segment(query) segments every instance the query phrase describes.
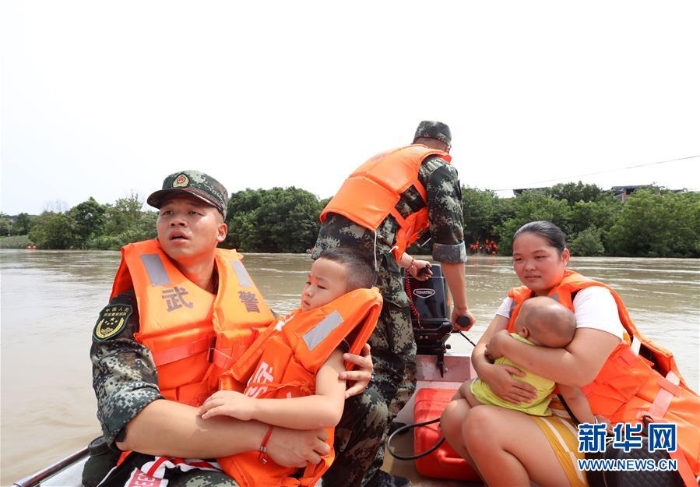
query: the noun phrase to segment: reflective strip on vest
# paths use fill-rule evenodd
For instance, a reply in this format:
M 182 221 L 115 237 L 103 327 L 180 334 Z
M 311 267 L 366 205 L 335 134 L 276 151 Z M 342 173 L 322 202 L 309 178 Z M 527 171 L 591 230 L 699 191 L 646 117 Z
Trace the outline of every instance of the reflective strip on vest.
M 343 323 L 343 316 L 337 311 L 333 311 L 313 328 L 306 333 L 303 338 L 309 350 L 313 350 L 317 346 L 335 329 Z
M 236 275 L 238 281 L 241 287 L 253 287 L 253 284 L 242 262 L 238 261 L 231 261 L 230 263 Z
M 168 276 L 163 263 L 157 254 L 144 254 L 140 256 L 150 280 L 153 286 L 162 286 L 170 284 L 170 280 Z

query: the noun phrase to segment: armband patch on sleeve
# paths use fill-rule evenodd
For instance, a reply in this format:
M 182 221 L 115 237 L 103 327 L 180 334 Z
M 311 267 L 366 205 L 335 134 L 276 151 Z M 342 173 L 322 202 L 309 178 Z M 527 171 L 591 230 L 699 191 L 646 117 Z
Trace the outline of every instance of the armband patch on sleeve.
M 127 304 L 113 304 L 105 307 L 100 314 L 93 332 L 93 340 L 100 342 L 108 340 L 117 336 L 125 329 L 129 318 L 133 312 L 132 306 Z

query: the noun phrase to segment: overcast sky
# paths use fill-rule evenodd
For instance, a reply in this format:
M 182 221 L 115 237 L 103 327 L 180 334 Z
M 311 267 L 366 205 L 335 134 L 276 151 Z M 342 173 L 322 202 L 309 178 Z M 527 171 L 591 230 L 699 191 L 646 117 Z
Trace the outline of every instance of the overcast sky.
M 453 136 L 452 154 L 463 185 L 497 191 L 581 181 L 604 187 L 655 183 L 673 189 L 700 189 L 699 178 L 689 176 L 700 160 L 700 1 L 507 1 L 495 2 L 382 0 L 345 2 L 319 1 L 50 1 L 2 0 L 0 15 L 2 62 L 1 97 L 1 211 L 9 215 L 67 209 L 92 197 L 104 205 L 135 193 L 144 197 L 159 188 L 167 173 L 193 168 L 212 174 L 232 192 L 247 188 L 300 187 L 322 198 L 331 196 L 354 167 L 379 151 L 409 143 L 420 119 L 438 119 L 450 125 Z

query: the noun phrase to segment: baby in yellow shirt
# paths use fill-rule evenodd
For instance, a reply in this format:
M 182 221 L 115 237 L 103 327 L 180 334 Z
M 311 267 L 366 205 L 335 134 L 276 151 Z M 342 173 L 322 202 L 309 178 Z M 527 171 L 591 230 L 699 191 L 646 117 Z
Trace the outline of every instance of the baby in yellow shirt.
M 570 343 L 575 334 L 576 324 L 573 312 L 550 297 L 538 296 L 529 299 L 523 303 L 514 325 L 515 332 L 510 334 L 513 338 L 530 344 L 554 348 L 562 348 Z M 557 384 L 553 381 L 525 370 L 505 357 L 500 357 L 493 363 L 509 365 L 520 369 L 525 375 L 512 377 L 530 384 L 537 389 L 537 397 L 533 401 L 525 403 L 514 403 L 506 401 L 495 394 L 487 383 L 478 378 L 461 386 L 459 391 L 472 407 L 484 404 L 488 404 L 521 411 L 535 416 L 548 416 L 552 414 L 549 406 L 552 394 Z M 595 423 L 595 418 L 585 397 L 580 388 L 558 384 L 559 390 L 565 398 L 567 403 L 580 422 Z

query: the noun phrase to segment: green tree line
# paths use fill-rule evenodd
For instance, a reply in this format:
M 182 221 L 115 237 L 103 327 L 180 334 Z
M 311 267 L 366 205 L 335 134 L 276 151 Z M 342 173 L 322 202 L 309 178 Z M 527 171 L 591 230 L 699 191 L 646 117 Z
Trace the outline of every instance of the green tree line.
M 700 258 L 700 192 L 676 192 L 654 186 L 638 188 L 624 202 L 617 199 L 612 192 L 579 182 L 558 185 L 548 188 L 524 191 L 513 198 L 500 198 L 493 191 L 462 187 L 465 241 L 470 249 L 478 250 L 480 242 L 496 242 L 498 255 L 511 255 L 512 234 L 522 224 L 535 220 L 551 220 L 567 233 L 571 252 L 577 256 L 677 257 Z M 127 243 L 155 237 L 156 211 L 144 209 L 144 200 L 136 193 L 110 204 L 100 204 L 92 197 L 65 212 L 47 211 L 35 216 L 24 213 L 14 216 L 0 214 L 0 248 L 22 248 L 33 245 L 40 249 L 118 250 Z M 231 194 L 227 218 L 229 233 L 223 246 L 245 252 L 300 253 L 313 246 L 320 226 L 319 216 L 329 199 L 320 200 L 310 192 L 295 187 L 265 189 L 248 189 Z M 430 254 L 429 245 L 422 248 L 414 246 L 408 251 L 418 254 Z

